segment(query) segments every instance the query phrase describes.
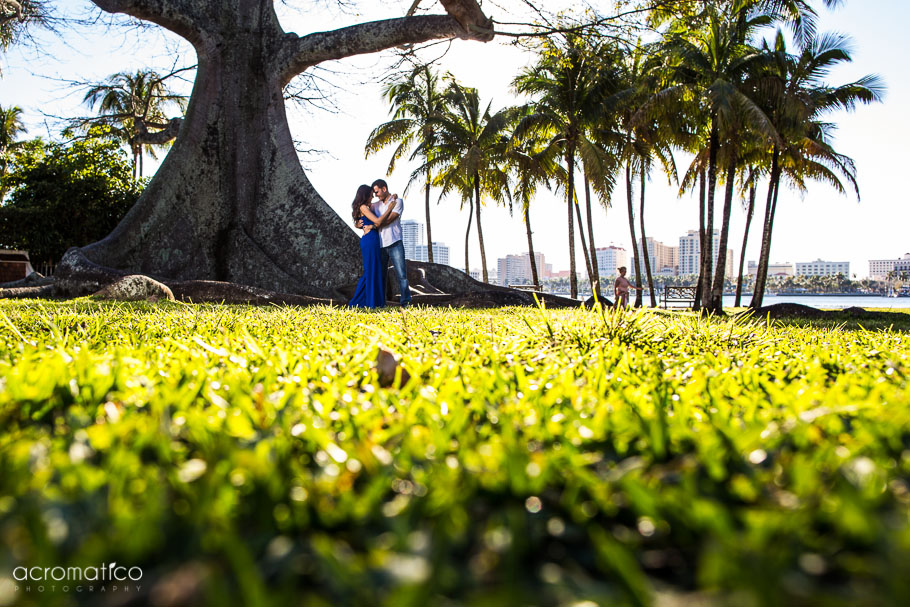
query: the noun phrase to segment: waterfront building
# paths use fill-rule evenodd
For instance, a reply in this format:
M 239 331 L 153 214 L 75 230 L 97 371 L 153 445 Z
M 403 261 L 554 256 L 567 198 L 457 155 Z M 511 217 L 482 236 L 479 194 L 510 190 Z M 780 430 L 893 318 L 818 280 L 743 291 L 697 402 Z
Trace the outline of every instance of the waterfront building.
M 596 248 L 595 252 L 596 256 L 596 261 L 599 275 L 603 278 L 618 276 L 618 268 L 624 266 L 628 266 L 628 261 L 627 252 L 625 248 L 613 245 L 606 247 Z
M 789 262 L 777 262 L 768 264 L 768 277 L 791 277 L 795 276 L 795 272 L 793 264 Z M 747 264 L 747 274 L 754 276 L 757 274 L 757 262 L 751 259 Z
M 889 259 L 869 260 L 869 273 L 871 278 L 875 280 L 887 280 L 891 272 L 895 270 L 896 264 L 910 263 L 910 253 L 906 253 L 902 258 L 896 259 Z
M 497 273 L 499 284 L 505 286 L 512 284 L 532 284 L 533 276 L 531 268 L 530 256 L 527 252 L 522 254 L 508 255 L 503 258 L 499 258 L 497 264 Z M 543 253 L 536 252 L 534 256 L 537 268 L 538 276 L 540 280 L 550 277 L 552 270 L 551 264 L 547 264 Z
M 839 275 L 850 276 L 849 262 L 846 261 L 840 262 L 818 260 L 810 262 L 796 262 L 796 276 L 834 276 Z
M 434 263 L 440 264 L 449 265 L 449 248 L 443 242 L 434 242 L 433 247 Z M 428 256 L 428 246 L 424 244 L 418 244 L 415 249 L 414 260 L 426 262 L 429 261 Z
M 415 220 L 402 220 L 400 223 L 402 231 L 402 242 L 405 252 L 405 258 L 409 260 L 417 260 L 416 254 L 417 246 L 424 244 L 423 238 L 424 230 L 424 224 Z M 434 254 L 436 249 L 434 247 Z
M 679 272 L 679 254 L 680 248 L 675 246 L 669 246 L 650 237 L 646 239 L 650 266 L 653 275 L 672 276 Z M 635 255 L 640 257 L 641 251 L 641 243 L 636 243 Z M 642 273 L 645 269 L 642 265 Z
M 701 244 L 698 230 L 689 230 L 686 235 L 680 237 L 678 252 L 678 275 L 699 275 Z M 713 230 L 712 269 L 715 268 L 720 244 L 720 230 Z M 727 249 L 725 268 L 725 277 L 734 277 L 733 250 Z

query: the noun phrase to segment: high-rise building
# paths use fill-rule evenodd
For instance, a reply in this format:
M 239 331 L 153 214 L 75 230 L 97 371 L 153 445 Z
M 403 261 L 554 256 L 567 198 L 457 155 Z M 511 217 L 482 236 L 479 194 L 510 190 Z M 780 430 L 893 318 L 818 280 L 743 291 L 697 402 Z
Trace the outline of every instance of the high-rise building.
M 599 274 L 602 278 L 611 277 L 618 275 L 618 268 L 624 266 L 628 265 L 627 251 L 622 247 L 612 245 L 596 249 L 596 260 Z
M 497 268 L 497 274 L 500 285 L 507 286 L 510 284 L 530 284 L 534 278 L 531 270 L 530 255 L 526 253 L 514 255 L 507 255 L 506 257 L 498 259 Z M 544 254 L 537 252 L 534 256 L 537 268 L 538 278 L 542 279 L 550 277 L 552 269 L 551 264 L 545 263 Z
M 835 276 L 841 274 L 848 277 L 850 276 L 849 262 L 838 262 L 824 261 L 820 259 L 813 262 L 796 262 L 796 276 Z
M 652 274 L 673 275 L 678 272 L 679 260 L 679 247 L 669 246 L 650 237 L 646 239 L 648 252 L 649 261 L 651 268 Z M 635 256 L 640 258 L 641 246 L 640 242 L 636 244 Z M 640 269 L 644 272 L 644 266 Z
M 424 228 L 423 224 L 415 220 L 403 220 L 400 222 L 402 230 L 402 241 L 405 252 L 405 258 L 411 260 L 417 260 L 416 255 L 417 246 L 423 244 L 423 240 Z M 434 254 L 436 249 L 434 247 Z
M 433 247 L 434 263 L 449 265 L 449 249 L 444 243 L 438 242 L 434 242 Z M 427 262 L 428 260 L 428 246 L 424 244 L 420 244 L 416 246 L 415 254 L 413 260 Z
M 405 258 L 409 260 L 428 262 L 428 247 L 424 242 L 424 224 L 414 220 L 401 220 L 402 234 L 402 241 L 405 252 Z M 445 243 L 434 241 L 433 246 L 434 263 L 449 265 L 449 250 Z
M 890 273 L 895 270 L 896 264 L 910 263 L 910 253 L 906 253 L 901 259 L 893 259 L 871 260 L 869 262 L 869 273 L 871 278 L 877 280 L 884 280 L 888 279 Z
M 679 266 L 678 275 L 698 275 L 700 270 L 700 258 L 701 250 L 699 232 L 695 230 L 689 230 L 686 235 L 680 237 L 679 244 Z M 720 230 L 714 230 L 712 253 L 712 272 L 716 265 L 720 242 Z M 725 277 L 730 277 L 734 276 L 733 249 L 726 249 Z

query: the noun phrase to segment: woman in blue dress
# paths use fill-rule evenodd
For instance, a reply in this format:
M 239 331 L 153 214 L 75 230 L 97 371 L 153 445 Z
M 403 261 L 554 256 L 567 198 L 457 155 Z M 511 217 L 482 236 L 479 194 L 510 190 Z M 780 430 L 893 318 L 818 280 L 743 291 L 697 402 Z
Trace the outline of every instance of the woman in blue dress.
M 381 265 L 380 240 L 377 225 L 391 213 L 394 205 L 390 205 L 383 217 L 378 217 L 373 213 L 370 203 L 373 197 L 373 190 L 368 185 L 360 185 L 352 205 L 352 214 L 355 223 L 362 218 L 364 233 L 360 243 L 363 265 L 363 274 L 357 285 L 355 293 L 348 305 L 352 307 L 371 308 L 378 308 L 384 306 L 385 300 L 384 280 L 385 270 Z

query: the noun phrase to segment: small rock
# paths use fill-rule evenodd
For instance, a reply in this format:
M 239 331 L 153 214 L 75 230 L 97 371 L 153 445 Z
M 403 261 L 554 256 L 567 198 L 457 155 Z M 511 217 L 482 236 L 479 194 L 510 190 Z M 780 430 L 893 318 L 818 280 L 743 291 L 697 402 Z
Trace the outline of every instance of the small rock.
M 169 287 L 144 275 L 129 275 L 121 278 L 96 292 L 94 296 L 103 299 L 126 301 L 145 301 L 154 302 L 164 299 L 171 301 L 175 300 L 173 293 Z
M 399 385 L 403 386 L 409 381 L 410 376 L 406 369 L 402 366 L 396 356 L 390 351 L 380 348 L 376 363 L 376 369 L 379 381 L 380 387 L 388 387 L 392 386 L 395 380 L 396 370 L 401 367 L 401 380 Z

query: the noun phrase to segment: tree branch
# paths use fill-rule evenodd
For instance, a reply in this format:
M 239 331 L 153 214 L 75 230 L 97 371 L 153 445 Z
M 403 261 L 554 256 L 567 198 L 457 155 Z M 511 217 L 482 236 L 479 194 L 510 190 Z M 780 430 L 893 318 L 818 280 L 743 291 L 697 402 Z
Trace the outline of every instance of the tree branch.
M 406 17 L 370 22 L 326 32 L 318 32 L 299 38 L 292 34 L 288 34 L 278 56 L 279 74 L 282 82 L 286 83 L 296 75 L 321 62 L 362 54 L 375 52 L 399 46 L 443 38 L 457 38 L 487 41 L 493 38 L 492 24 L 488 30 L 469 22 L 467 30 L 455 17 L 444 15 L 427 15 Z
M 198 0 L 90 0 L 96 5 L 103 10 L 110 13 L 122 13 L 143 20 L 152 22 L 178 34 L 194 44 L 200 40 L 204 18 L 201 11 L 206 3 Z
M 138 121 L 136 122 L 139 132 L 130 141 L 130 145 L 143 144 L 160 145 L 169 142 L 176 138 L 179 130 L 183 122 L 183 118 L 172 118 L 164 129 L 151 133 L 147 131 L 146 125 Z M 151 123 L 147 126 L 159 126 Z
M 16 19 L 23 22 L 25 19 L 25 15 L 23 6 L 15 0 L 0 0 L 0 9 L 12 9 L 13 13 L 8 15 L 0 14 L 0 24 Z

